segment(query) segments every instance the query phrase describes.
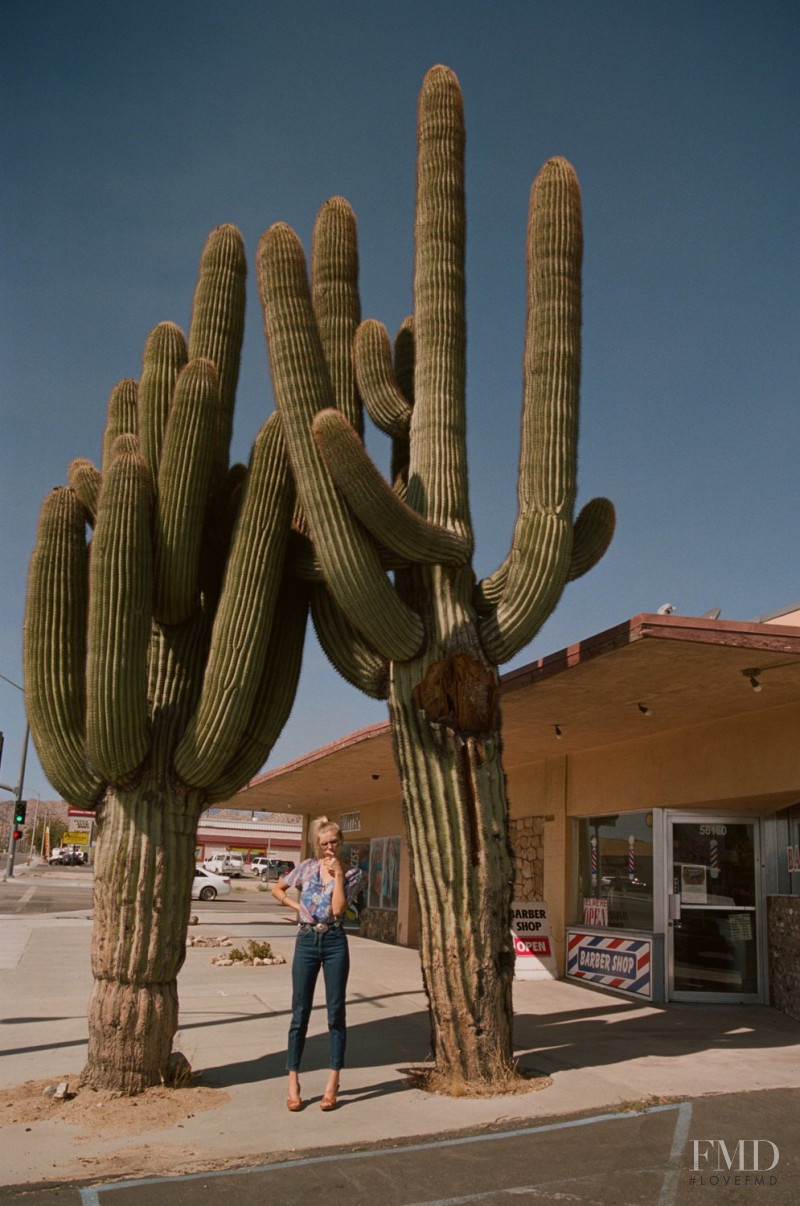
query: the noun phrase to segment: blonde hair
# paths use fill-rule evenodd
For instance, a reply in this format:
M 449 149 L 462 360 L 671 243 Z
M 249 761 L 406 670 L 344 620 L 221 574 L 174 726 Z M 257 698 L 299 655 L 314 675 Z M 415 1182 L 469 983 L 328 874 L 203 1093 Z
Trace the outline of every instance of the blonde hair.
M 342 835 L 340 825 L 335 821 L 331 820 L 326 816 L 320 816 L 311 821 L 309 828 L 309 838 L 313 845 L 315 855 L 319 858 L 321 849 L 319 844 L 323 833 L 335 833 L 341 842 Z

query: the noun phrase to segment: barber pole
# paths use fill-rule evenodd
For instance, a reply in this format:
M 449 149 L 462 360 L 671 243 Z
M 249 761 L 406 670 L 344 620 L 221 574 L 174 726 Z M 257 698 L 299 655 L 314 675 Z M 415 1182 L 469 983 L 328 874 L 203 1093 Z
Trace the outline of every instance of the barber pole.
M 709 855 L 711 876 L 716 879 L 719 874 L 719 845 L 717 839 L 711 838 L 709 846 Z
M 596 891 L 598 879 L 598 860 L 597 837 L 591 837 L 591 883 L 593 891 Z

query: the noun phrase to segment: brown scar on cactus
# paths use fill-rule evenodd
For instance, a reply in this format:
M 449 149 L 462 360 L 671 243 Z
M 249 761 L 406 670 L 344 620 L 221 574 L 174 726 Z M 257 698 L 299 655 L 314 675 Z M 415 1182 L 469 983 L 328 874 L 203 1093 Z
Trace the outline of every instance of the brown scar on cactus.
M 499 718 L 499 690 L 495 675 L 483 664 L 465 653 L 457 653 L 430 665 L 425 676 L 414 688 L 413 694 L 416 705 L 424 714 L 429 723 L 448 727 L 463 736 L 478 736 L 493 731 L 497 726 Z

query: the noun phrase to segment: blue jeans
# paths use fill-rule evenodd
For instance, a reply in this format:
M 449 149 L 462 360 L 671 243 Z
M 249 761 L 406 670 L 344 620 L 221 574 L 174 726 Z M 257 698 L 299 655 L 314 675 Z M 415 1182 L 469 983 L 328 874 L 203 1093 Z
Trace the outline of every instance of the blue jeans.
M 330 1068 L 337 1070 L 343 1068 L 346 1042 L 345 998 L 349 967 L 349 949 L 346 934 L 340 926 L 323 933 L 298 933 L 292 967 L 293 998 L 286 1067 L 287 1071 L 298 1071 L 302 1057 L 318 974 L 322 966 L 325 985 L 329 1035 Z

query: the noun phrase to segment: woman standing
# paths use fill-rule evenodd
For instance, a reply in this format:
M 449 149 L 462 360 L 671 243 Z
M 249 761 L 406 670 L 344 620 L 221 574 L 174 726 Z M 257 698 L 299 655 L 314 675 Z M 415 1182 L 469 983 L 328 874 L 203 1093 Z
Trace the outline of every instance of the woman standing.
M 305 860 L 275 884 L 271 892 L 279 903 L 288 905 L 298 913 L 299 926 L 292 967 L 293 998 L 287 1057 L 288 1087 L 287 1108 L 294 1113 L 302 1108 L 298 1075 L 320 966 L 324 975 L 329 1032 L 330 1072 L 320 1108 L 328 1112 L 336 1107 L 340 1073 L 343 1066 L 346 1042 L 345 998 L 349 966 L 349 948 L 343 925 L 345 910 L 361 889 L 362 872 L 356 867 L 345 870 L 340 860 L 342 837 L 339 825 L 321 816 L 311 826 L 317 857 Z M 299 903 L 286 894 L 296 883 L 302 887 Z

